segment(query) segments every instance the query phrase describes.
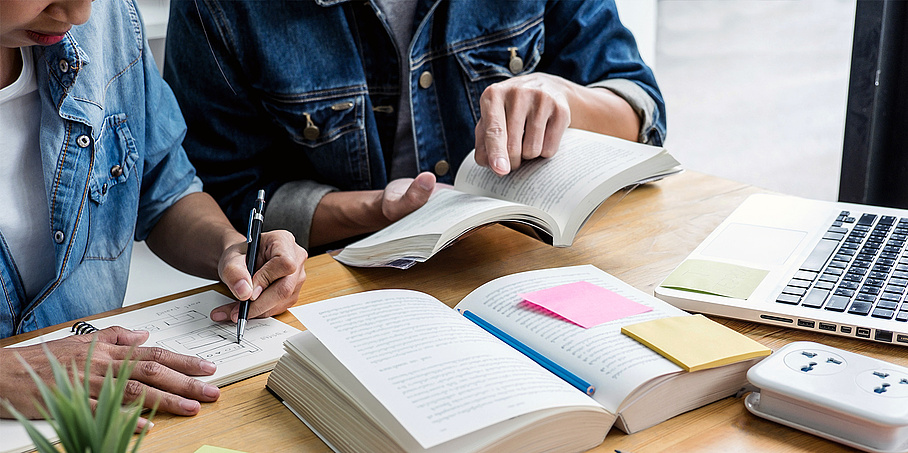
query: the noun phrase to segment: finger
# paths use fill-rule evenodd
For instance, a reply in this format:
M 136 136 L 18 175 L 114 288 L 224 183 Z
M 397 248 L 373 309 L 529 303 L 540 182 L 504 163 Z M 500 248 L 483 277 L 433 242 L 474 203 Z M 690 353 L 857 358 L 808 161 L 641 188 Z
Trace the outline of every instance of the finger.
M 157 347 L 141 347 L 136 348 L 132 356 L 134 360 L 148 368 L 144 371 L 150 375 L 159 370 L 151 364 L 159 364 L 168 369 L 183 374 L 193 376 L 203 376 L 212 375 L 216 370 L 216 365 L 211 362 L 197 357 L 179 354 L 169 350 Z M 139 371 L 139 365 L 137 364 L 135 372 Z
M 211 311 L 209 316 L 212 321 L 219 322 L 223 322 L 227 321 L 231 319 L 231 315 L 234 310 L 238 310 L 239 302 L 234 302 L 217 307 Z
M 433 192 L 436 184 L 436 179 L 435 175 L 429 172 L 421 172 L 411 183 L 403 197 L 409 205 L 416 207 L 420 207 L 426 203 Z
M 477 136 L 482 135 L 489 165 L 494 172 L 500 175 L 504 175 L 510 172 L 511 168 L 507 148 L 508 135 L 504 102 L 504 88 L 497 84 L 493 84 L 484 91 L 480 98 L 480 104 L 483 129 L 477 132 Z
M 150 385 L 147 385 L 135 379 L 131 379 L 127 383 L 124 393 L 124 402 L 130 402 L 135 401 L 144 395 L 143 405 L 147 408 L 152 408 L 157 407 L 157 411 L 161 411 L 180 415 L 189 416 L 197 414 L 201 408 L 200 401 L 165 391 Z M 216 400 L 216 398 L 209 400 L 212 401 Z M 211 386 L 216 390 L 216 387 Z
M 543 149 L 547 123 L 550 117 L 553 113 L 553 104 L 549 98 L 545 96 L 536 96 L 535 107 L 528 116 L 525 127 L 521 157 L 525 160 L 534 159 L 541 156 Z
M 234 297 L 238 300 L 247 300 L 253 297 L 253 289 L 252 276 L 250 275 L 246 266 L 246 258 L 245 253 L 248 245 L 244 243 L 238 245 L 237 250 L 242 250 L 242 253 L 230 253 L 224 260 L 219 270 L 220 278 L 230 289 Z
M 79 336 L 90 341 L 92 337 L 97 337 L 98 341 L 101 342 L 115 345 L 132 346 L 138 346 L 144 343 L 150 335 L 148 331 L 136 330 L 132 330 L 117 326 L 112 326 L 87 335 Z
M 127 386 L 127 395 L 131 398 L 138 398 L 143 390 L 150 393 L 155 390 L 156 399 L 152 399 L 151 403 L 159 402 L 168 405 L 161 408 L 169 412 L 182 413 L 178 411 L 192 412 L 197 406 L 199 401 L 215 401 L 221 393 L 217 387 L 193 378 L 179 371 L 178 365 L 170 366 L 164 365 L 165 362 L 178 363 L 186 369 L 199 368 L 207 368 L 206 374 L 212 374 L 216 366 L 212 363 L 177 354 L 158 348 L 147 348 L 157 350 L 158 360 L 144 360 L 138 361 L 130 376 L 130 380 Z M 188 371 L 187 374 L 199 375 L 202 371 Z
M 436 179 L 435 175 L 429 172 L 423 172 L 411 181 L 405 192 L 401 195 L 399 199 L 393 200 L 393 203 L 382 204 L 383 214 L 390 221 L 396 221 L 424 205 L 428 200 L 435 189 L 436 185 Z
M 510 90 L 505 100 L 505 106 L 507 129 L 507 151 L 511 170 L 519 168 L 522 158 L 531 159 L 532 157 L 523 157 L 524 140 L 527 118 L 530 111 L 530 107 L 525 94 L 522 93 L 518 90 Z
M 474 129 L 475 147 L 474 159 L 477 164 L 484 167 L 490 167 L 487 150 L 485 143 L 485 134 L 481 133 L 485 130 L 484 120 L 481 117 Z
M 136 428 L 134 432 L 136 434 L 140 433 L 147 428 L 147 430 L 151 430 L 154 426 L 154 423 L 147 419 L 143 417 L 139 417 L 138 419 Z
M 274 282 L 263 292 L 261 296 L 250 305 L 248 314 L 250 318 L 261 318 L 273 316 L 282 313 L 297 302 L 297 298 L 299 291 L 299 287 L 294 284 L 294 279 L 290 277 L 285 277 Z
M 284 230 L 267 232 L 262 235 L 262 247 L 258 258 L 262 264 L 253 276 L 253 293 L 251 299 L 256 300 L 269 285 L 278 280 L 288 276 L 298 275 L 307 256 L 307 252 L 297 244 L 292 234 Z
M 545 128 L 545 135 L 540 156 L 547 158 L 554 156 L 558 150 L 562 138 L 565 131 L 570 124 L 570 109 L 560 107 L 555 109 L 549 118 Z
M 137 420 L 137 425 L 134 431 L 135 435 L 141 433 L 143 429 L 147 426 L 149 430 L 153 428 L 154 424 L 146 418 L 140 416 Z M 96 413 L 98 401 L 93 398 L 89 399 L 89 403 L 92 413 Z

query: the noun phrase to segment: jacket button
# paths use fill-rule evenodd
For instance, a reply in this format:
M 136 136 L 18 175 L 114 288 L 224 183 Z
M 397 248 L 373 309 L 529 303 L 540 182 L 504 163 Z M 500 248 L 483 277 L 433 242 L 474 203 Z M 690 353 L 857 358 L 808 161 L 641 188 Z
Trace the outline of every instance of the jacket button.
M 57 230 L 54 234 L 54 239 L 55 243 L 60 244 L 64 242 L 65 236 L 65 235 L 63 231 Z
M 310 140 L 315 140 L 319 138 L 320 134 L 320 130 L 315 124 L 312 119 L 310 114 L 306 112 L 303 113 L 306 119 L 306 126 L 303 131 L 303 135 L 305 139 Z
M 433 81 L 433 76 L 429 71 L 425 71 L 420 75 L 419 80 L 419 86 L 424 89 L 428 88 L 432 85 Z
M 70 66 L 67 60 L 63 59 L 62 58 L 59 62 L 59 68 L 60 72 L 65 73 L 69 71 Z
M 524 67 L 523 60 L 519 57 L 515 57 L 510 58 L 509 65 L 509 69 L 514 75 L 522 71 Z
M 522 59 L 517 54 L 518 47 L 509 47 L 508 49 L 510 53 L 509 68 L 512 74 L 516 74 L 520 72 L 524 69 L 524 63 Z
M 444 176 L 449 172 L 450 168 L 449 163 L 445 160 L 441 160 L 434 165 L 434 171 L 437 176 Z
M 304 137 L 308 140 L 315 140 L 319 138 L 320 134 L 320 129 L 313 124 L 308 124 L 304 129 L 303 133 Z
M 76 143 L 77 141 L 77 145 L 81 148 L 85 148 L 89 146 L 91 142 L 90 137 L 87 135 L 82 134 L 78 137 Z
M 115 178 L 116 178 L 120 177 L 123 173 L 122 167 L 118 165 L 114 165 L 110 170 L 110 175 Z

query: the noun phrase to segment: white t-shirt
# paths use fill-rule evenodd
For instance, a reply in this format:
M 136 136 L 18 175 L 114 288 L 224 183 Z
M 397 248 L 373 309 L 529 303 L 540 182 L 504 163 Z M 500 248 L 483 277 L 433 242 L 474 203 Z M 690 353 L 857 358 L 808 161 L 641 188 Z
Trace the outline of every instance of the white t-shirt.
M 32 52 L 28 47 L 22 49 L 23 68 L 17 80 L 7 87 L 0 89 L 0 233 L 9 247 L 29 299 L 33 298 L 54 277 L 54 254 L 49 210 L 44 182 L 39 140 L 40 122 L 40 101 Z

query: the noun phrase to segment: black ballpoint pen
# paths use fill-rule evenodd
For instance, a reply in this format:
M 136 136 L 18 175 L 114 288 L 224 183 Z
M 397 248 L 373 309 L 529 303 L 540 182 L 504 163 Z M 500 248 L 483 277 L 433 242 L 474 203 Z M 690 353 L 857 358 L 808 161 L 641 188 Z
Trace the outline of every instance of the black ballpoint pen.
M 250 276 L 254 275 L 254 269 L 257 252 L 259 246 L 263 222 L 264 199 L 265 191 L 259 189 L 254 207 L 250 212 L 247 233 L 247 240 L 246 265 Z M 238 318 L 237 323 L 237 343 L 241 342 L 243 336 L 248 315 L 250 300 L 240 301 Z

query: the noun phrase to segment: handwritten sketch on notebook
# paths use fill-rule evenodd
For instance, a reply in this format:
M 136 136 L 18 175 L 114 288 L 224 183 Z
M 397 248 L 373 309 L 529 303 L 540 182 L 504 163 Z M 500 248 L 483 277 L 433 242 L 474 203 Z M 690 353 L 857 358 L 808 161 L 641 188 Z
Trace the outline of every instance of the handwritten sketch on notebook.
M 157 346 L 185 355 L 196 356 L 215 363 L 218 369 L 214 375 L 197 377 L 201 381 L 220 386 L 226 385 L 271 370 L 282 354 L 284 340 L 301 331 L 274 318 L 252 319 L 248 321 L 242 343 L 237 345 L 235 324 L 213 322 L 209 317 L 211 310 L 234 300 L 215 291 L 208 291 L 113 316 L 90 321 L 91 325 L 100 330 L 114 325 L 136 330 L 147 330 L 150 338 L 141 346 Z M 13 420 L 1 420 L 0 425 L 0 438 L 4 439 L 0 453 L 29 451 L 34 448 L 24 429 L 19 423 Z M 10 346 L 11 348 L 36 344 L 73 335 L 68 327 L 33 339 Z M 45 435 L 53 434 L 49 423 L 41 421 L 36 424 Z
M 246 357 L 257 354 L 262 349 L 249 341 L 240 344 L 236 343 L 236 332 L 232 325 L 218 324 L 209 324 L 207 315 L 193 309 L 184 312 L 164 313 L 160 318 L 148 320 L 143 323 L 127 327 L 132 330 L 144 330 L 156 333 L 161 339 L 155 341 L 155 345 L 184 355 L 196 356 L 219 365 L 232 360 Z M 180 327 L 200 320 L 205 327 L 185 333 Z M 254 330 L 263 327 L 261 323 L 256 323 Z

